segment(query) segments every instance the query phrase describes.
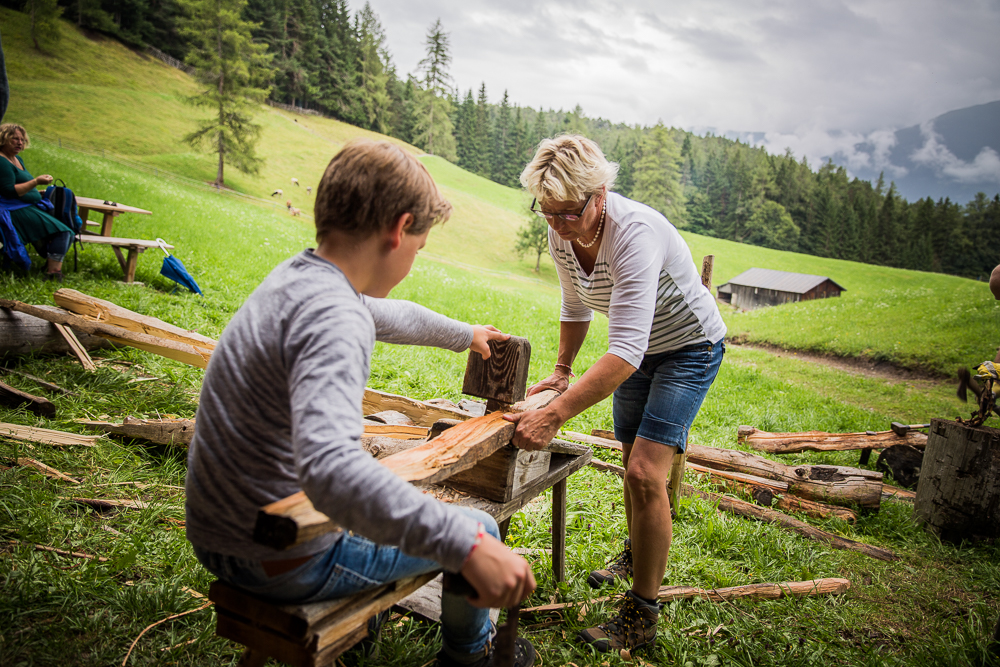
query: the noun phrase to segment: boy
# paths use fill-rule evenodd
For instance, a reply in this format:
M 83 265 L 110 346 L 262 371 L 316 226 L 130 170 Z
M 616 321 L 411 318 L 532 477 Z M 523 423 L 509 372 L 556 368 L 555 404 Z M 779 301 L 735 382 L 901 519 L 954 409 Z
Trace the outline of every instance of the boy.
M 529 565 L 498 541 L 496 522 L 485 513 L 451 507 L 423 494 L 377 462 L 360 447 L 362 399 L 375 341 L 428 345 L 459 351 L 470 348 L 488 358 L 488 340 L 508 337 L 492 327 L 462 324 L 410 302 L 383 299 L 407 274 L 432 225 L 447 219 L 452 211 L 421 162 L 389 142 L 354 141 L 332 159 L 318 187 L 315 211 L 318 249 L 304 251 L 279 265 L 246 301 L 223 332 L 206 373 L 189 460 L 186 512 L 187 535 L 199 560 L 216 576 L 253 594 L 277 601 L 315 601 L 347 596 L 390 581 L 439 568 L 462 573 L 479 594 L 472 600 L 446 593 L 442 600 L 443 647 L 438 655 L 439 665 L 490 665 L 492 660 L 489 607 L 506 607 L 525 600 L 536 585 Z M 345 529 L 283 552 L 254 543 L 251 537 L 258 507 L 303 490 L 316 508 Z M 526 667 L 534 662 L 534 650 L 526 640 L 518 640 L 517 664 Z

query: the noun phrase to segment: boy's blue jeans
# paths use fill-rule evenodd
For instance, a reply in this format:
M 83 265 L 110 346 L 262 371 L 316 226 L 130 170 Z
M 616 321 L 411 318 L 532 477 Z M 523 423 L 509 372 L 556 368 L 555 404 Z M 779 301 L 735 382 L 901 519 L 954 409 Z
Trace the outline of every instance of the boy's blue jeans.
M 316 554 L 303 564 L 285 573 L 271 577 L 266 574 L 260 561 L 218 554 L 195 546 L 194 551 L 199 561 L 218 578 L 251 594 L 277 602 L 314 602 L 348 596 L 400 579 L 440 569 L 436 562 L 408 556 L 395 547 L 379 545 L 361 536 L 348 533 L 327 550 Z M 473 654 L 482 650 L 491 638 L 492 626 L 487 609 L 474 608 L 464 597 L 445 592 L 442 596 L 441 626 L 446 650 L 454 654 Z M 495 520 L 485 512 L 462 507 L 464 512 L 483 524 L 485 531 L 499 540 L 499 531 Z

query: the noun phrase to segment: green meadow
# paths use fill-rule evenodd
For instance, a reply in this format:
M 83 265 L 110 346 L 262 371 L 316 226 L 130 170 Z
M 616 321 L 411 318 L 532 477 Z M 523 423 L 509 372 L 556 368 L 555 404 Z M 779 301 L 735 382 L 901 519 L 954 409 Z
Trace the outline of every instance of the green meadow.
M 195 111 L 182 100 L 196 89 L 188 76 L 108 40 L 92 40 L 64 23 L 64 38 L 53 55 L 39 56 L 24 39 L 25 15 L 0 8 L 13 99 L 6 120 L 25 124 L 34 141 L 23 157 L 32 173 L 52 173 L 83 195 L 124 202 L 153 211 L 151 216 L 124 215 L 115 223 L 116 236 L 166 239 L 206 293 L 203 298 L 178 289 L 158 273 L 162 256 L 157 249 L 139 257 L 138 284 L 122 285 L 120 268 L 108 248 L 85 247 L 63 285 L 216 338 L 253 288 L 279 263 L 314 241 L 311 217 L 290 217 L 269 195 L 278 187 L 308 214 L 312 204 L 304 186 L 315 185 L 332 153 L 354 136 L 377 136 L 339 122 L 262 107 L 261 175 L 228 174 L 229 193 L 204 186 L 214 175 L 214 157 L 191 152 L 180 140 L 193 126 Z M 661 617 L 657 647 L 639 658 L 647 665 L 990 665 L 988 640 L 1000 611 L 1000 545 L 940 543 L 913 521 L 911 504 L 890 501 L 855 524 L 797 517 L 845 537 L 892 549 L 901 559 L 890 563 L 827 547 L 777 528 L 720 513 L 709 503 L 685 498 L 678 510 L 666 584 L 709 587 L 830 577 L 847 577 L 852 588 L 841 596 L 718 604 L 706 601 L 673 602 Z M 104 437 L 93 447 L 58 448 L 0 438 L 0 665 L 121 665 L 133 642 L 151 623 L 203 606 L 189 591 L 207 592 L 211 578 L 194 558 L 183 531 L 185 451 Z M 693 428 L 693 443 L 736 448 L 736 426 L 747 423 L 769 431 L 886 429 L 890 421 L 919 422 L 967 413 L 950 386 L 933 378 L 994 356 L 1000 312 L 984 284 L 958 278 L 810 257 L 684 234 L 695 258 L 716 255 L 715 285 L 753 266 L 830 276 L 848 290 L 839 298 L 742 313 L 723 310 L 731 334 L 744 340 L 847 357 L 861 356 L 927 372 L 928 379 L 900 381 L 866 377 L 759 349 L 733 346 Z M 489 323 L 531 339 L 531 380 L 546 376 L 555 360 L 560 295 L 550 262 L 536 275 L 533 257 L 518 258 L 512 248 L 527 202 L 523 194 L 472 175 L 434 156 L 421 157 L 456 209 L 450 221 L 433 231 L 410 276 L 392 293 L 468 322 Z M 73 390 L 73 395 L 52 394 L 21 375 L 4 375 L 3 382 L 54 401 L 59 413 L 52 420 L 0 406 L 0 421 L 84 433 L 76 419 L 195 415 L 203 371 L 131 348 L 96 350 L 97 371 L 86 371 L 71 357 L 38 354 L 4 358 L 3 365 Z M 538 620 L 521 626 L 545 665 L 624 665 L 620 656 L 596 655 L 574 642 L 576 631 L 602 621 L 609 608 L 585 583 L 586 575 L 619 550 L 624 534 L 620 479 L 587 467 L 569 479 L 567 582 L 553 581 L 549 556 L 531 557 L 539 586 L 529 603 L 590 601 L 560 621 Z M 142 636 L 125 661 L 130 665 L 236 665 L 240 647 L 214 635 L 214 612 L 208 607 L 158 625 Z M 369 386 L 418 398 L 459 398 L 466 356 L 436 349 L 377 345 Z M 375 653 L 350 652 L 342 664 L 426 667 L 440 643 L 437 627 L 394 614 Z M 511 546 L 550 547 L 548 496 L 514 516 L 508 541 Z M 40 281 L 33 275 L 0 274 L 0 297 L 51 305 L 54 285 Z M 607 350 L 607 320 L 598 316 L 576 365 L 579 373 Z M 70 501 L 74 497 L 146 500 L 147 509 L 100 514 Z M 575 432 L 612 427 L 610 401 L 601 402 L 566 425 Z M 857 465 L 857 451 L 783 457 L 788 462 Z M 33 458 L 80 480 L 79 485 L 48 478 L 14 461 Z M 34 549 L 33 544 L 86 553 L 108 560 L 71 559 Z

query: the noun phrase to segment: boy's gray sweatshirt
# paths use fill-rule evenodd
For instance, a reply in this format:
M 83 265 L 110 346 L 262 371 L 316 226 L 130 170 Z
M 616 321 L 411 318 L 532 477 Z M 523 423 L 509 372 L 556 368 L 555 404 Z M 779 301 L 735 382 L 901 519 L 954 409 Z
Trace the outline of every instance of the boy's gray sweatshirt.
M 362 400 L 375 341 L 440 347 L 460 352 L 472 343 L 472 326 L 445 317 L 411 302 L 359 296 L 338 267 L 306 250 L 279 265 L 244 303 L 223 332 L 209 364 L 202 388 L 195 435 L 189 451 L 186 487 L 186 530 L 192 544 L 213 552 L 255 560 L 285 559 L 317 553 L 335 543 L 343 533 L 331 533 L 286 551 L 278 551 L 251 541 L 258 508 L 302 490 L 319 510 L 343 527 L 381 544 L 395 545 L 409 555 L 435 560 L 447 570 L 458 571 L 478 534 L 475 520 L 430 497 L 395 475 L 361 448 Z

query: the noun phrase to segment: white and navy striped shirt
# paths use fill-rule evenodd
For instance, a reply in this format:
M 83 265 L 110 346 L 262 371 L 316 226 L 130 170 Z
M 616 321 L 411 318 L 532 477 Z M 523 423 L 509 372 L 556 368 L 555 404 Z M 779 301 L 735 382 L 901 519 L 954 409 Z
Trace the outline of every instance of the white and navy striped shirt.
M 668 352 L 703 342 L 716 343 L 725 336 L 726 328 L 712 294 L 703 286 L 689 248 L 674 226 L 660 213 L 647 206 L 609 192 L 603 236 L 592 274 L 588 275 L 579 264 L 570 241 L 563 241 L 550 227 L 548 240 L 562 288 L 561 322 L 590 321 L 595 310 L 609 316 L 609 351 L 637 368 L 645 354 Z

